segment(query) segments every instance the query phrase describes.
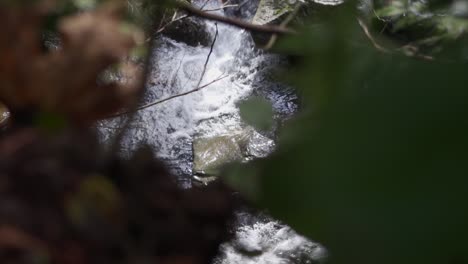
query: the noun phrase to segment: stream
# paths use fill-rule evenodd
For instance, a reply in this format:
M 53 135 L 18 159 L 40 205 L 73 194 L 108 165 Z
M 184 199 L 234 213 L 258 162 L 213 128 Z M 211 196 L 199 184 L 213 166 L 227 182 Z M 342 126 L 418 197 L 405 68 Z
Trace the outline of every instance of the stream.
M 234 135 L 247 135 L 246 145 L 238 149 L 240 157 L 245 161 L 266 156 L 275 149 L 275 132 L 261 133 L 243 123 L 239 114 L 238 103 L 252 96 L 260 96 L 271 102 L 275 113 L 275 119 L 278 124 L 290 117 L 298 110 L 296 95 L 292 89 L 274 81 L 272 77 L 274 69 L 284 63 L 280 57 L 262 52 L 256 49 L 250 33 L 227 25 L 199 20 L 211 40 L 218 34 L 204 74 L 204 65 L 210 52 L 210 45 L 191 46 L 163 35 L 157 38 L 157 46 L 151 58 L 153 69 L 148 81 L 148 88 L 143 103 L 149 103 L 194 89 L 202 77 L 201 85 L 213 83 L 199 91 L 139 111 L 122 142 L 122 153 L 129 153 L 143 142 L 152 146 L 160 158 L 164 160 L 177 177 L 177 180 L 182 187 L 189 188 L 194 184 L 205 184 L 196 174 L 194 162 L 201 151 L 197 146 L 210 145 L 210 139 L 230 139 Z M 264 264 L 305 263 L 318 263 L 326 256 L 325 248 L 295 233 L 292 229 L 262 213 L 237 212 L 238 223 L 235 239 L 223 245 L 215 264 L 259 263 Z M 112 137 L 122 121 L 118 118 L 101 124 L 100 130 L 103 141 Z M 227 15 L 235 14 L 247 19 L 253 15 L 251 8 L 253 1 L 239 1 L 241 6 L 238 10 L 229 11 Z M 205 9 L 218 9 L 221 4 L 216 0 L 207 1 Z M 217 149 L 211 159 L 218 159 L 217 155 L 223 156 L 223 152 Z M 194 2 L 200 6 L 206 1 Z M 224 15 L 224 11 L 218 10 L 217 14 Z M 226 151 L 233 152 L 228 147 Z

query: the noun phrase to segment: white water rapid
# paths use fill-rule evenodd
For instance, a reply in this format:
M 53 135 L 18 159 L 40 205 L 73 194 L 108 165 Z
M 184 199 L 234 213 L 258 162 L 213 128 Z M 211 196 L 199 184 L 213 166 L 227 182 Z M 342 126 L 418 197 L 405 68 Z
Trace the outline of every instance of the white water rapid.
M 280 59 L 272 55 L 263 54 L 255 49 L 252 38 L 248 32 L 227 25 L 210 22 L 203 22 L 208 33 L 213 40 L 217 28 L 219 32 L 201 84 L 214 83 L 200 91 L 139 111 L 123 142 L 123 152 L 130 152 L 143 142 L 153 146 L 159 157 L 165 160 L 178 177 L 179 183 L 186 188 L 190 188 L 192 183 L 192 166 L 193 154 L 192 143 L 195 137 L 206 137 L 232 134 L 244 129 L 246 125 L 241 120 L 237 103 L 253 95 L 263 96 L 272 102 L 277 119 L 288 117 L 297 110 L 296 97 L 291 90 L 269 80 L 268 71 L 280 63 Z M 322 247 L 298 235 L 290 228 L 267 217 L 260 217 L 245 213 L 238 213 L 239 223 L 235 240 L 222 246 L 220 255 L 215 264 L 255 264 L 313 263 L 321 260 L 325 254 Z M 148 83 L 149 88 L 145 98 L 145 103 L 159 100 L 177 94 L 189 91 L 195 88 L 202 74 L 205 62 L 210 50 L 210 46 L 200 46 L 194 47 L 163 36 L 159 38 L 152 62 L 154 67 Z M 112 136 L 120 121 L 116 119 L 105 123 L 100 129 L 105 140 Z M 258 151 L 271 151 L 274 144 L 272 139 L 269 144 L 257 144 Z M 210 0 L 204 9 L 217 9 L 220 5 L 217 0 Z M 222 15 L 224 11 L 216 11 Z

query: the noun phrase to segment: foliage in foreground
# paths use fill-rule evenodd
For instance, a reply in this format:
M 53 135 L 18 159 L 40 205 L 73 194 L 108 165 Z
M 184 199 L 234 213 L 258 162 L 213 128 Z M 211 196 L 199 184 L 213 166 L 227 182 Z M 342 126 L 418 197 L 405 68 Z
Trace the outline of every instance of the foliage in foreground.
M 62 42 L 59 48 L 50 50 L 44 49 L 41 44 L 42 27 L 53 7 L 42 2 L 23 6 L 0 6 L 0 22 L 6 30 L 0 37 L 0 99 L 12 114 L 9 119 L 2 103 L 0 107 L 0 263 L 53 264 L 127 263 L 196 264 L 210 263 L 216 255 L 220 244 L 229 239 L 235 205 L 230 190 L 220 183 L 206 188 L 182 189 L 160 160 L 156 158 L 151 148 L 143 146 L 128 158 L 121 158 L 114 145 L 110 147 L 98 141 L 96 133 L 92 128 L 96 121 L 126 107 L 134 105 L 143 87 L 142 75 L 139 66 L 127 59 L 141 32 L 124 24 L 124 8 L 116 2 L 109 2 L 95 10 L 62 17 L 56 23 Z M 101 77 L 111 67 L 119 70 L 121 78 L 115 81 Z M 4 118 L 10 120 L 5 126 Z
M 355 6 L 349 4 L 333 10 L 333 15 L 319 24 L 305 29 L 302 35 L 283 40 L 279 51 L 296 56 L 297 67 L 285 75 L 302 92 L 304 103 L 302 113 L 284 128 L 279 149 L 272 157 L 244 166 L 238 166 L 230 171 L 229 180 L 244 190 L 259 206 L 268 208 L 272 214 L 290 224 L 300 232 L 324 244 L 330 251 L 330 263 L 359 263 L 363 264 L 386 263 L 468 263 L 467 253 L 468 247 L 464 239 L 468 234 L 468 121 L 468 66 L 460 55 L 467 50 L 462 39 L 458 39 L 458 49 L 446 45 L 444 52 L 431 61 L 378 50 L 359 26 L 354 13 Z
M 467 66 L 461 54 L 466 54 L 464 41 L 456 36 L 455 48 L 437 41 L 424 46 L 424 51 L 445 47 L 432 62 L 378 50 L 357 22 L 353 4 L 349 4 L 335 9 L 300 35 L 284 39 L 276 50 L 296 57 L 296 68 L 286 76 L 299 90 L 303 98 L 303 112 L 283 130 L 279 149 L 272 157 L 228 170 L 227 175 L 256 203 L 309 237 L 321 242 L 330 250 L 330 263 L 467 263 L 465 237 L 468 233 L 468 206 L 467 151 L 468 113 Z M 129 161 L 108 153 L 93 141 L 75 133 L 52 134 L 20 127 L 30 124 L 31 113 L 58 114 L 72 124 L 91 123 L 102 115 L 132 103 L 125 100 L 117 101 L 95 93 L 106 87 L 116 96 L 122 90 L 96 85 L 100 70 L 120 61 L 121 55 L 128 52 L 127 40 L 111 16 L 99 21 L 105 24 L 111 20 L 110 28 L 118 37 L 116 52 L 102 58 L 97 68 L 79 67 L 92 72 L 83 75 L 75 98 L 63 93 L 54 66 L 71 65 L 69 57 L 79 60 L 108 55 L 100 42 L 97 50 L 78 49 L 90 57 L 79 58 L 64 45 L 64 49 L 52 55 L 40 50 L 35 21 L 23 20 L 2 10 L 16 44 L 8 44 L 11 39 L 0 39 L 2 84 L 0 96 L 13 113 L 12 130 L 0 140 L 0 170 L 2 177 L 0 188 L 0 256 L 4 262 L 27 263 L 129 263 L 158 261 L 162 263 L 206 263 L 213 255 L 219 243 L 228 237 L 226 232 L 233 207 L 226 190 L 213 186 L 214 191 L 180 190 L 149 152 L 142 151 Z M 391 30 L 402 29 L 394 26 L 405 17 L 400 13 L 380 11 L 379 18 L 387 17 Z M 402 34 L 413 40 L 427 40 L 427 35 L 406 34 L 417 30 L 391 31 L 393 40 Z M 24 65 L 26 54 L 36 59 L 29 67 Z M 76 40 L 75 29 L 63 35 Z M 264 116 L 257 112 L 250 121 L 261 120 Z M 98 106 L 99 114 L 82 102 Z M 87 29 L 94 33 L 93 23 L 85 23 Z M 408 29 L 422 24 L 410 22 Z M 101 34 L 91 34 L 95 41 Z M 255 106 L 245 108 L 255 113 Z

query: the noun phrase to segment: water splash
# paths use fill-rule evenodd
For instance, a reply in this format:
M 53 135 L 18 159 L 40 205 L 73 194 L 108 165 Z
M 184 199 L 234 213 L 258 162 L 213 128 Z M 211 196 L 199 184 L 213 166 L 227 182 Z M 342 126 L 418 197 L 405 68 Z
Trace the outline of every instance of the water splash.
M 267 221 L 263 222 L 258 222 L 252 225 L 248 225 L 238 228 L 234 241 L 233 241 L 222 246 L 222 254 L 215 262 L 215 264 L 286 264 L 306 264 L 319 263 L 323 261 L 327 254 L 323 247 L 318 244 L 314 243 L 299 235 L 290 228 L 276 221 Z
M 200 91 L 139 111 L 122 143 L 123 153 L 128 153 L 135 149 L 143 142 L 148 143 L 179 177 L 180 184 L 188 189 L 191 185 L 192 167 L 192 143 L 194 137 L 207 137 L 233 134 L 246 128 L 241 119 L 236 104 L 254 93 L 262 95 L 271 100 L 278 116 L 290 115 L 297 110 L 296 98 L 292 91 L 266 80 L 263 73 L 278 63 L 277 58 L 257 51 L 249 33 L 227 25 L 204 21 L 206 29 L 213 39 L 217 26 L 219 34 L 201 83 L 206 84 L 222 76 L 227 76 Z M 269 220 L 265 222 L 257 221 L 253 224 L 240 225 L 236 233 L 236 240 L 223 246 L 223 250 L 217 264 L 238 263 L 295 263 L 304 256 L 313 256 L 320 247 L 298 235 L 288 227 L 277 222 Z M 194 47 L 163 37 L 159 37 L 157 48 L 151 61 L 154 70 L 148 80 L 148 90 L 145 96 L 145 103 L 159 100 L 194 89 L 200 79 L 210 48 L 203 46 Z M 122 120 L 118 118 L 104 123 L 100 128 L 103 140 L 109 140 Z M 250 151 L 265 156 L 264 148 L 269 150 L 271 144 L 257 144 Z M 238 251 L 240 244 L 248 251 L 252 249 L 260 252 L 258 256 L 247 256 Z M 214 0 L 208 2 L 207 9 L 216 9 L 220 3 Z M 243 219 L 252 219 L 252 215 L 243 215 Z

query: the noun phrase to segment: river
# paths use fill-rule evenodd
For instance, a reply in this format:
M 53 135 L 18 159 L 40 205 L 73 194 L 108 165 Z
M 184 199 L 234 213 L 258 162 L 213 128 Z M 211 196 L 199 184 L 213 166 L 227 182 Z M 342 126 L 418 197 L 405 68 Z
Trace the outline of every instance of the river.
M 129 153 L 143 142 L 153 146 L 159 157 L 163 159 L 177 176 L 178 182 L 185 188 L 190 188 L 194 183 L 193 161 L 194 153 L 193 142 L 200 138 L 209 138 L 236 134 L 246 130 L 246 124 L 242 122 L 237 104 L 253 95 L 264 97 L 272 103 L 276 119 L 279 123 L 297 111 L 297 98 L 293 90 L 271 79 L 272 71 L 283 63 L 280 57 L 262 52 L 255 48 L 251 35 L 246 31 L 226 25 L 202 21 L 207 33 L 213 40 L 218 32 L 204 75 L 204 65 L 210 52 L 210 46 L 191 46 L 164 36 L 158 37 L 158 44 L 152 58 L 153 70 L 149 78 L 144 104 L 195 89 L 201 77 L 201 85 L 213 83 L 200 91 L 139 111 L 122 143 L 122 153 Z M 220 254 L 216 260 L 216 264 L 241 264 L 258 263 L 262 264 L 311 263 L 321 261 L 326 255 L 325 249 L 318 244 L 310 241 L 299 235 L 287 226 L 261 213 L 238 212 L 238 223 L 235 240 L 222 245 Z M 255 136 L 248 143 L 260 156 L 265 155 L 274 150 L 274 133 L 259 133 L 254 130 Z M 121 120 L 116 119 L 103 123 L 100 129 L 104 141 L 113 135 Z M 230 15 L 237 14 L 246 18 L 252 15 L 252 2 L 244 1 L 240 10 L 231 10 Z M 204 9 L 217 9 L 221 6 L 217 0 L 210 0 Z M 218 14 L 224 15 L 224 11 L 219 9 Z

